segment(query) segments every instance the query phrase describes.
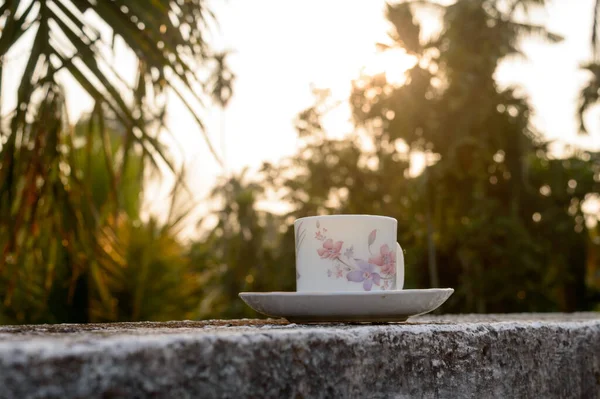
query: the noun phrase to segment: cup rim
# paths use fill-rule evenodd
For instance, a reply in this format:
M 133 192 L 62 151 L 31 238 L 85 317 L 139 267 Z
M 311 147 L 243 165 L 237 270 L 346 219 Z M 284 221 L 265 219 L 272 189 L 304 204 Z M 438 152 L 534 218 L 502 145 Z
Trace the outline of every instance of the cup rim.
M 294 221 L 294 224 L 298 222 L 313 219 L 317 219 L 317 218 L 321 219 L 325 218 L 329 219 L 350 218 L 357 218 L 362 219 L 371 218 L 384 219 L 393 221 L 397 222 L 397 219 L 389 216 L 378 215 L 360 214 L 336 214 L 332 215 L 323 215 L 309 216 L 298 218 Z

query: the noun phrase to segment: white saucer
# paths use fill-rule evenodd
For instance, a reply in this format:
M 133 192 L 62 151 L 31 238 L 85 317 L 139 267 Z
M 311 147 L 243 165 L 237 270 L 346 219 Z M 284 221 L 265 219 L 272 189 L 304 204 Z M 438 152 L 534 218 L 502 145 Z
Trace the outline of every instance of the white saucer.
M 405 321 L 409 317 L 431 312 L 444 303 L 454 291 L 451 287 L 444 289 L 414 289 L 391 291 L 349 292 L 320 293 L 288 292 L 271 292 L 261 293 L 245 292 L 238 294 L 249 306 L 258 312 L 273 317 L 284 318 L 292 322 L 398 322 Z

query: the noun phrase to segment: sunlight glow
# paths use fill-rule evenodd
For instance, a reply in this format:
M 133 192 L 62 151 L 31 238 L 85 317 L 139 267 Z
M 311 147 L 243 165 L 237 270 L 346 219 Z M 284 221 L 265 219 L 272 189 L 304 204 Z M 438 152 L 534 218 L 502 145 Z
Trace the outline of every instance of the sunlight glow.
M 333 97 L 337 99 L 344 100 L 348 98 L 351 88 L 351 82 L 362 76 L 369 77 L 385 74 L 387 80 L 391 85 L 396 86 L 403 85 L 406 81 L 406 72 L 415 66 L 418 61 L 416 57 L 407 53 L 403 48 L 394 48 L 382 52 L 376 51 L 373 45 L 373 50 L 359 55 L 348 56 L 344 63 L 322 64 L 318 73 L 318 77 L 315 82 L 317 87 L 330 89 Z
M 418 60 L 415 56 L 408 54 L 403 48 L 396 48 L 375 54 L 373 58 L 365 65 L 364 73 L 370 76 L 385 73 L 386 79 L 390 84 L 398 86 L 404 84 L 406 81 L 406 72 L 415 66 Z
M 400 86 L 406 82 L 406 72 L 415 66 L 418 61 L 416 57 L 407 53 L 403 48 L 393 48 L 382 52 L 376 51 L 374 42 L 370 51 L 366 51 L 361 54 L 349 53 L 345 63 L 326 64 L 322 65 L 318 73 L 319 77 L 316 81 L 316 87 L 329 89 L 333 100 L 340 102 L 340 106 L 331 109 L 324 117 L 322 121 L 328 136 L 332 138 L 341 138 L 354 129 L 351 121 L 351 108 L 347 100 L 351 94 L 353 81 L 359 87 L 363 84 L 367 84 L 368 78 L 383 74 L 391 86 Z M 380 91 L 365 94 L 377 95 L 381 94 Z

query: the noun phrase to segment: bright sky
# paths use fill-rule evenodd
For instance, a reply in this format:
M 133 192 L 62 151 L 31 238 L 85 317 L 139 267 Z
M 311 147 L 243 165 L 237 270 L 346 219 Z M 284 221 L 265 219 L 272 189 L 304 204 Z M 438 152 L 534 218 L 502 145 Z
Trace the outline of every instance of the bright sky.
M 230 65 L 237 76 L 233 98 L 223 117 L 218 109 L 211 110 L 207 118 L 210 134 L 216 147 L 220 147 L 222 127 L 225 133 L 226 162 L 229 170 L 237 171 L 246 166 L 257 167 L 265 160 L 274 161 L 294 153 L 297 145 L 296 134 L 292 122 L 297 113 L 312 104 L 311 85 L 332 88 L 334 97 L 344 99 L 349 94 L 350 82 L 365 65 L 372 71 L 391 69 L 399 59 L 383 61 L 375 56 L 375 43 L 386 39 L 387 24 L 384 17 L 385 2 L 381 0 L 315 0 L 293 1 L 261 0 L 229 0 L 224 2 L 211 0 L 220 25 L 220 31 L 214 38 L 219 47 L 235 51 L 230 58 Z M 508 61 L 498 69 L 497 76 L 501 85 L 518 84 L 525 90 L 535 110 L 534 125 L 548 137 L 600 149 L 600 110 L 590 112 L 588 125 L 593 133 L 587 137 L 578 137 L 576 115 L 578 94 L 586 76 L 578 67 L 590 57 L 589 41 L 592 21 L 593 0 L 563 1 L 553 0 L 544 14 L 536 15 L 536 20 L 567 39 L 562 44 L 552 45 L 528 39 L 523 46 L 528 58 Z M 182 157 L 190 172 L 189 183 L 199 201 L 204 197 L 221 171 L 208 152 L 195 123 L 183 108 L 173 101 L 169 111 L 169 123 L 180 145 Z M 67 84 L 70 112 L 75 116 L 91 107 L 91 102 L 81 89 L 72 84 Z M 327 130 L 337 135 L 351 131 L 348 109 L 343 107 L 328 119 Z M 8 74 L 16 73 L 18 65 L 4 71 Z M 10 85 L 5 85 L 4 92 L 11 90 Z
M 334 96 L 343 99 L 349 92 L 351 79 L 357 76 L 362 67 L 374 64 L 375 42 L 385 40 L 388 26 L 384 17 L 385 2 L 380 0 L 345 1 L 341 0 L 284 2 L 273 0 L 228 0 L 215 9 L 221 26 L 223 47 L 235 50 L 230 61 L 237 78 L 234 97 L 225 114 L 226 159 L 230 169 L 238 170 L 247 165 L 257 166 L 264 160 L 274 161 L 294 152 L 297 143 L 292 121 L 298 112 L 312 103 L 310 84 L 334 88 Z M 579 91 L 587 76 L 579 68 L 580 64 L 589 60 L 593 0 L 564 1 L 554 0 L 543 14 L 535 16 L 537 21 L 566 38 L 563 43 L 552 45 L 534 39 L 524 42 L 523 47 L 528 58 L 511 60 L 498 68 L 497 77 L 502 85 L 516 84 L 522 86 L 536 111 L 532 123 L 549 138 L 600 149 L 600 112 L 592 111 L 588 119 L 593 134 L 587 137 L 578 136 L 576 114 Z M 184 142 L 189 158 L 197 162 L 197 173 L 194 178 L 198 187 L 207 187 L 218 170 L 210 160 L 200 139 L 193 131 L 193 124 L 189 117 L 173 109 L 172 114 L 173 125 Z M 349 113 L 342 110 L 330 119 L 328 128 L 335 134 L 350 131 Z M 220 118 L 216 110 L 211 126 L 215 143 L 219 144 Z
M 247 165 L 257 166 L 264 160 L 274 161 L 294 153 L 297 143 L 292 121 L 299 112 L 312 104 L 311 84 L 332 88 L 335 96 L 341 99 L 348 95 L 351 81 L 374 56 L 375 42 L 385 39 L 387 26 L 383 18 L 383 1 L 327 1 L 311 0 L 300 2 L 265 0 L 247 1 L 229 0 L 215 9 L 222 33 L 221 46 L 234 51 L 229 62 L 237 77 L 234 96 L 226 111 L 225 121 L 225 144 L 227 165 L 232 170 L 238 170 Z M 213 162 L 207 159 L 201 139 L 192 132 L 187 132 L 186 126 L 193 126 L 190 117 L 175 109 L 171 115 L 175 128 L 192 152 L 199 155 L 202 163 L 199 179 L 204 182 L 218 172 Z M 348 114 L 342 113 L 330 129 L 349 131 Z M 219 144 L 220 114 L 216 110 L 211 125 L 215 144 Z

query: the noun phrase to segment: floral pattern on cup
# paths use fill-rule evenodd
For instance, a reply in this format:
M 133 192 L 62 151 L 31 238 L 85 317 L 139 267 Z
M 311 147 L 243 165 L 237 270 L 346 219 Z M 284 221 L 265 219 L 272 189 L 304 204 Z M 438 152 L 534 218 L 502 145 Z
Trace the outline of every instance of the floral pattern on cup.
M 373 257 L 369 258 L 369 262 L 378 266 L 379 266 L 384 274 L 395 274 L 396 270 L 396 255 L 395 251 L 389 249 L 389 245 L 385 244 L 380 247 L 380 255 Z
M 323 259 L 336 259 L 342 254 L 340 253 L 343 243 L 342 241 L 335 242 L 330 238 L 323 243 L 322 248 L 317 249 L 319 256 Z
M 373 230 L 367 238 L 367 248 L 371 256 L 368 261 L 354 256 L 354 244 L 344 248 L 344 242 L 327 236 L 327 228 L 321 228 L 319 221 L 317 221 L 317 229 L 315 233 L 315 239 L 323 242 L 322 246 L 316 250 L 320 258 L 324 261 L 328 261 L 333 263 L 327 271 L 328 278 L 346 278 L 348 282 L 362 284 L 364 291 L 371 291 L 373 285 L 380 286 L 382 290 L 388 290 L 394 288 L 396 269 L 396 254 L 394 250 L 390 250 L 390 246 L 386 244 L 381 244 L 377 254 L 373 254 L 371 247 L 376 242 L 377 230 Z
M 301 245 L 306 237 L 306 228 L 302 228 L 303 226 L 303 222 L 300 222 L 295 231 L 295 245 L 296 257 L 298 257 L 299 250 L 301 246 Z M 301 277 L 297 270 L 296 273 L 296 278 L 297 280 Z
M 373 284 L 380 285 L 381 279 L 381 275 L 375 272 L 375 266 L 368 262 L 359 259 L 355 262 L 359 265 L 359 270 L 355 270 L 348 272 L 347 277 L 348 281 L 357 282 L 362 282 L 365 291 L 370 291 Z

